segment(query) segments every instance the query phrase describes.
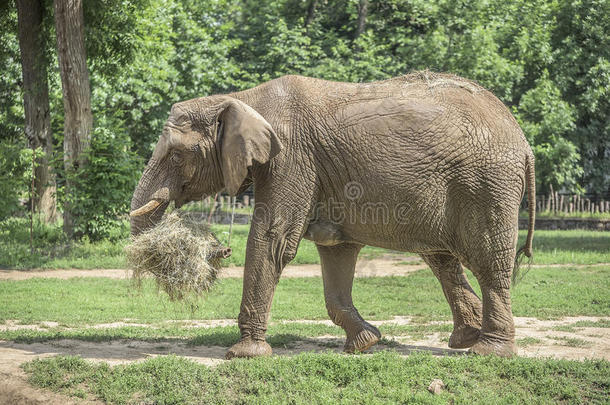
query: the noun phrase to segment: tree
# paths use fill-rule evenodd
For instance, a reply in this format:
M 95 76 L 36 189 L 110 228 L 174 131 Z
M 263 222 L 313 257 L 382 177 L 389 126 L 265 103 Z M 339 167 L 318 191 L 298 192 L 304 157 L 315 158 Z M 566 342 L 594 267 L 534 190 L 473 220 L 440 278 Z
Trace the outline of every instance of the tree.
M 314 21 L 316 8 L 317 6 L 318 0 L 310 0 L 307 11 L 307 15 L 304 23 L 304 27 L 306 28 Z
M 82 0 L 54 0 L 55 21 L 58 55 L 63 96 L 64 112 L 64 168 L 66 172 L 66 197 L 64 203 L 64 231 L 69 237 L 73 237 L 73 217 L 71 203 L 72 184 L 70 180 L 70 174 L 87 164 L 83 152 L 89 145 L 93 123 L 89 77 L 86 62 L 84 20 Z
M 368 12 L 368 0 L 359 0 L 358 14 L 357 27 L 354 38 L 356 39 L 363 33 L 365 29 Z
M 49 95 L 47 75 L 47 61 L 45 57 L 44 42 L 42 28 L 44 7 L 40 0 L 17 0 L 18 20 L 18 30 L 23 82 L 23 100 L 25 115 L 25 133 L 28 140 L 29 147 L 34 150 L 41 148 L 43 153 L 37 156 L 34 174 L 34 191 L 30 202 L 46 221 L 54 221 L 56 210 L 54 179 L 51 173 L 49 165 L 52 155 L 52 135 L 50 125 L 50 116 Z

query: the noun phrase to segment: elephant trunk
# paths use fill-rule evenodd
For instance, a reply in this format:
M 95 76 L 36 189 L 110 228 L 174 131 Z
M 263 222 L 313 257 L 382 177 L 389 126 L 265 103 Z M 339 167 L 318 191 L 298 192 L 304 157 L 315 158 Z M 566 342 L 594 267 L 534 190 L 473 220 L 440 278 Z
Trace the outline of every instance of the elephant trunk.
M 155 226 L 161 219 L 170 201 L 170 195 L 169 188 L 159 181 L 161 171 L 152 161 L 147 167 L 142 176 L 134 192 L 131 203 L 130 223 L 132 236 L 135 236 L 146 230 Z

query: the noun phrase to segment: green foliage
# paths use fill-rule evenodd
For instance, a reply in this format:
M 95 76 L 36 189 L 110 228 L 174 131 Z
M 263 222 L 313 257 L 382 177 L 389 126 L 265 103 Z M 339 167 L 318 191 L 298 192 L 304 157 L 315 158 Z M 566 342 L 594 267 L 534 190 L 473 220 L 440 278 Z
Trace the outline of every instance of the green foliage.
M 22 136 L 24 121 L 24 115 L 21 84 L 21 70 L 19 48 L 17 36 L 17 12 L 10 2 L 1 2 L 0 7 L 0 73 L 0 116 L 0 139 L 14 139 L 18 136 Z
M 601 191 L 610 189 L 610 161 L 609 157 L 610 151 L 610 2 L 603 0 L 566 0 L 558 3 L 556 15 L 557 23 L 552 34 L 551 44 L 554 60 L 549 69 L 565 100 L 576 107 L 575 121 L 576 127 L 567 137 L 578 146 L 585 174 L 583 184 L 589 184 L 592 190 Z
M 310 1 L 294 0 L 218 0 L 203 2 L 192 0 L 85 0 L 86 45 L 92 92 L 92 107 L 97 127 L 119 128 L 131 138 L 131 147 L 144 161 L 150 156 L 172 104 L 180 100 L 245 89 L 285 74 L 301 74 L 334 80 L 358 82 L 376 80 L 424 69 L 452 72 L 479 81 L 512 109 L 531 144 L 536 156 L 538 188 L 602 194 L 610 188 L 610 43 L 610 2 L 602 0 L 480 0 L 460 2 L 445 0 L 370 0 L 365 31 L 355 39 L 359 2 L 348 0 L 318 2 L 311 25 L 304 27 Z M 23 136 L 23 111 L 16 10 L 12 2 L 0 4 L 0 139 L 13 140 Z M 57 69 L 51 1 L 44 1 L 45 14 L 43 24 L 49 72 L 51 116 L 56 151 L 62 150 L 63 112 L 61 85 Z M 103 236 L 104 220 L 90 228 L 84 226 L 80 231 Z M 102 205 L 97 218 L 113 213 Z M 122 152 L 121 141 L 108 146 Z M 7 195 L 23 193 L 18 189 Z
M 123 250 L 129 236 L 129 224 L 124 221 L 109 229 L 108 240 L 91 242 L 88 237 L 77 241 L 68 241 L 63 233 L 61 221 L 54 224 L 47 224 L 40 221 L 39 216 L 34 215 L 32 240 L 33 252 L 30 248 L 30 219 L 26 217 L 10 217 L 0 222 L 0 268 L 17 268 L 21 269 L 44 268 L 124 268 L 126 264 Z
M 544 187 L 554 186 L 556 190 L 564 187 L 579 191 L 578 179 L 583 175 L 583 169 L 577 164 L 580 157 L 577 147 L 566 136 L 575 128 L 573 108 L 566 102 L 562 100 L 560 91 L 548 77 L 548 71 L 545 70 L 542 77 L 537 80 L 534 87 L 526 92 L 521 98 L 516 116 L 521 122 L 521 126 L 531 144 L 536 158 L 536 169 L 537 183 Z M 548 192 L 548 188 L 539 188 L 539 191 Z
M 84 152 L 88 164 L 78 168 L 73 172 L 62 172 L 63 178 L 69 180 L 73 185 L 73 190 L 71 194 L 67 195 L 60 189 L 61 198 L 70 202 L 75 219 L 74 224 L 75 234 L 87 237 L 92 240 L 108 238 L 114 233 L 114 229 L 119 228 L 128 211 L 132 193 L 138 180 L 142 167 L 141 161 L 134 152 L 130 151 L 130 141 L 126 136 L 106 128 L 94 128 L 90 148 Z
M 3 197 L 3 202 L 0 206 L 0 221 L 23 210 L 24 204 L 21 203 L 29 198 L 28 192 L 30 188 L 32 176 L 32 157 L 34 153 L 42 154 L 42 149 L 34 151 L 25 147 L 24 143 L 25 139 L 14 141 L 10 139 L 0 139 L 0 193 Z

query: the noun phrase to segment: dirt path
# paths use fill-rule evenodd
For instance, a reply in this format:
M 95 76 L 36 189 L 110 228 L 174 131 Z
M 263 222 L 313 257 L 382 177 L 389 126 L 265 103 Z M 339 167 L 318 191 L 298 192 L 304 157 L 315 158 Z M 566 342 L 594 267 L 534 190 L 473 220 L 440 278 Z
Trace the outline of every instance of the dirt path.
M 131 271 L 124 269 L 92 269 L 88 270 L 74 269 L 64 269 L 60 270 L 0 270 L 0 280 L 23 280 L 37 277 L 66 279 L 76 277 L 104 277 L 118 279 L 126 278 L 131 276 Z M 386 257 L 370 260 L 362 260 L 357 263 L 356 275 L 360 277 L 404 275 L 428 267 L 417 257 Z M 317 277 L 321 276 L 320 264 L 307 264 L 305 265 L 287 265 L 282 274 L 282 277 Z M 232 267 L 223 268 L 220 274 L 220 278 L 239 278 L 243 276 L 243 267 L 232 266 Z
M 191 358 L 204 364 L 215 365 L 222 361 L 226 348 L 218 346 L 193 346 L 179 339 L 169 339 L 165 341 L 150 342 L 129 340 L 116 340 L 101 343 L 72 340 L 60 340 L 29 344 L 0 341 L 0 372 L 5 372 L 7 367 L 13 369 L 23 362 L 37 357 L 61 354 L 78 355 L 96 361 L 104 361 L 110 364 L 120 364 L 144 359 L 153 356 L 172 353 Z M 610 322 L 610 317 L 582 317 L 568 317 L 557 320 L 543 320 L 525 317 L 515 317 L 516 337 L 520 355 L 531 357 L 550 357 L 580 360 L 587 358 L 598 358 L 610 360 L 610 328 L 596 327 L 579 327 L 577 322 L 595 323 L 601 321 Z M 433 332 L 418 341 L 406 336 L 384 336 L 394 343 L 377 345 L 376 350 L 392 347 L 402 353 L 406 354 L 415 349 L 432 351 L 440 354 L 465 352 L 461 350 L 451 350 L 447 348 L 448 333 Z M 343 336 L 323 336 L 300 341 L 283 348 L 274 348 L 275 354 L 293 354 L 305 351 L 326 351 L 329 347 L 336 351 L 340 351 L 344 340 Z M 170 321 L 165 324 L 180 323 L 180 327 L 207 328 L 222 326 L 237 326 L 236 321 L 231 319 L 200 321 Z M 0 330 L 41 329 L 55 326 L 48 322 L 35 325 L 19 325 L 9 321 L 0 326 Z M 391 320 L 370 322 L 376 326 L 391 325 L 408 325 L 413 323 L 411 317 L 395 317 Z M 159 327 L 144 324 L 118 323 L 89 325 L 89 328 L 116 328 L 124 326 Z M 302 323 L 332 325 L 331 320 L 296 320 L 275 322 L 270 324 Z M 433 325 L 451 323 L 451 321 L 429 323 Z
M 129 278 L 132 273 L 127 269 L 91 269 L 31 270 L 8 270 L 0 269 L 0 280 L 24 280 L 32 278 L 52 278 L 67 279 L 77 277 L 103 277 L 117 279 Z M 428 267 L 417 257 L 401 257 L 389 255 L 387 257 L 377 258 L 369 260 L 361 260 L 357 263 L 356 272 L 356 277 L 393 276 L 402 276 Z M 307 264 L 305 265 L 287 265 L 281 277 L 295 278 L 302 277 L 317 277 L 321 276 L 320 264 Z M 239 278 L 243 276 L 243 267 L 232 266 L 223 269 L 219 278 Z M 610 266 L 610 263 L 602 263 L 589 265 L 567 264 L 533 265 L 532 268 L 543 267 L 589 267 Z

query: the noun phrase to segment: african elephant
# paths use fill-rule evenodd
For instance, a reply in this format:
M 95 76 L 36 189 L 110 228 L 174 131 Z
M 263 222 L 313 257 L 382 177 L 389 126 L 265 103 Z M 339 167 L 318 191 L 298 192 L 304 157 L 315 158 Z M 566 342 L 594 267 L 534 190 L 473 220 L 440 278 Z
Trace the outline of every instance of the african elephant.
M 256 203 L 247 245 L 241 306 L 238 321 L 242 339 L 228 350 L 227 358 L 269 355 L 272 351 L 265 338 L 274 290 L 285 265 L 294 258 L 301 238 L 314 240 L 321 258 L 325 300 L 330 319 L 346 331 L 345 352 L 362 351 L 377 343 L 381 332 L 362 318 L 352 303 L 351 291 L 357 257 L 364 244 L 420 254 L 440 282 L 453 314 L 454 327 L 448 346 L 471 349 L 473 353 L 509 356 L 515 353 L 510 287 L 517 254 L 518 210 L 527 187 L 529 206 L 529 227 L 526 244 L 519 251 L 529 257 L 533 240 L 535 181 L 533 154 L 520 128 L 508 109 L 496 97 L 475 83 L 453 75 L 420 72 L 383 81 L 357 84 L 334 82 L 299 76 L 285 76 L 244 91 L 175 103 L 152 156 L 133 195 L 131 221 L 133 235 L 157 223 L 171 200 L 178 206 L 222 190 L 237 196 L 253 183 Z M 470 268 L 481 286 L 482 302 L 472 289 L 461 266 Z

